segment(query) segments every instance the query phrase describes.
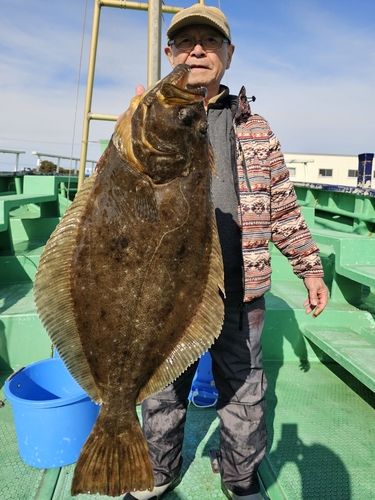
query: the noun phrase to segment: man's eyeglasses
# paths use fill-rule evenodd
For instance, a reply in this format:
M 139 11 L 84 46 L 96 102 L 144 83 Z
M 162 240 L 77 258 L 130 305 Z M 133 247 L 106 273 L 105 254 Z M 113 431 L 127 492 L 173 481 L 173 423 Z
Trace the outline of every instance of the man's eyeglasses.
M 193 50 L 195 46 L 199 43 L 205 51 L 216 51 L 221 48 L 223 43 L 230 43 L 228 39 L 217 36 L 207 36 L 199 40 L 193 38 L 185 37 L 177 38 L 173 40 L 168 41 L 168 46 L 174 45 L 178 50 L 183 51 L 189 52 Z

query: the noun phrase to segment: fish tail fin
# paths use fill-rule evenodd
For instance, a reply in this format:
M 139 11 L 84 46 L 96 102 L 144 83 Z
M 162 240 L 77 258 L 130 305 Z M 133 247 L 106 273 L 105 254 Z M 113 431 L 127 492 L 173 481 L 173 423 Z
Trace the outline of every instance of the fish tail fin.
M 98 494 L 112 496 L 118 496 L 128 491 L 154 489 L 154 477 L 147 444 L 142 432 L 138 419 L 127 422 L 123 425 L 119 422 L 114 422 L 110 427 L 100 413 L 98 419 L 81 452 L 77 462 L 71 487 L 72 497 L 81 493 Z

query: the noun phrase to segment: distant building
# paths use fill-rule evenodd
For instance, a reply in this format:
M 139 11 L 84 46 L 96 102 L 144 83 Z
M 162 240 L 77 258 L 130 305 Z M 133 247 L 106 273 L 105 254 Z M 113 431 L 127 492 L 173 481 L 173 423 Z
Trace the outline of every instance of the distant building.
M 306 182 L 350 186 L 357 186 L 359 160 L 357 155 L 312 154 L 298 153 L 284 153 L 285 160 L 290 172 L 291 180 L 297 182 Z M 371 187 L 375 189 L 374 166 L 373 164 L 371 175 Z

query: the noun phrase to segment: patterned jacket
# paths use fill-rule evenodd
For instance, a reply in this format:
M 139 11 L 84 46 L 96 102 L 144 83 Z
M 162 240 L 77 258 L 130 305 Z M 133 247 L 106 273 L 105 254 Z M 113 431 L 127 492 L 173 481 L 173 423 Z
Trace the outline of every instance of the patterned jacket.
M 237 111 L 234 118 L 234 123 L 237 140 L 237 164 L 240 202 L 239 209 L 239 222 L 242 232 L 242 248 L 244 267 L 244 301 L 249 301 L 263 294 L 271 288 L 271 261 L 268 245 L 270 241 L 287 257 L 296 275 L 301 278 L 308 276 L 323 277 L 323 271 L 318 248 L 311 236 L 296 200 L 295 190 L 291 181 L 278 140 L 271 130 L 267 121 L 259 115 L 252 114 L 246 96 L 246 91 L 243 86 L 239 95 Z

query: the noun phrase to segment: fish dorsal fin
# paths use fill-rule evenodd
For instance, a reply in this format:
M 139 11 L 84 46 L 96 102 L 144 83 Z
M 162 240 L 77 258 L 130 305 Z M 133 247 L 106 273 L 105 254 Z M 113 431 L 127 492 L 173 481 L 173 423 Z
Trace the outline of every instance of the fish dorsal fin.
M 96 386 L 87 361 L 84 355 L 76 324 L 71 293 L 71 269 L 74 257 L 75 243 L 80 226 L 80 222 L 97 175 L 96 171 L 85 180 L 74 201 L 69 207 L 48 241 L 40 260 L 37 271 L 34 286 L 34 298 L 38 314 L 44 327 L 69 371 L 86 393 L 97 403 L 102 403 L 101 396 Z
M 175 346 L 173 350 L 157 370 L 140 392 L 137 403 L 142 401 L 151 395 L 158 392 L 168 385 L 172 380 L 176 380 L 181 373 L 182 373 L 202 355 L 208 350 L 220 334 L 224 318 L 224 306 L 222 298 L 219 292 L 219 288 L 224 295 L 224 275 L 221 248 L 216 226 L 214 213 L 213 212 L 211 225 L 212 235 L 212 246 L 210 259 L 209 272 L 206 287 L 203 293 L 202 300 L 188 328 L 180 342 Z

